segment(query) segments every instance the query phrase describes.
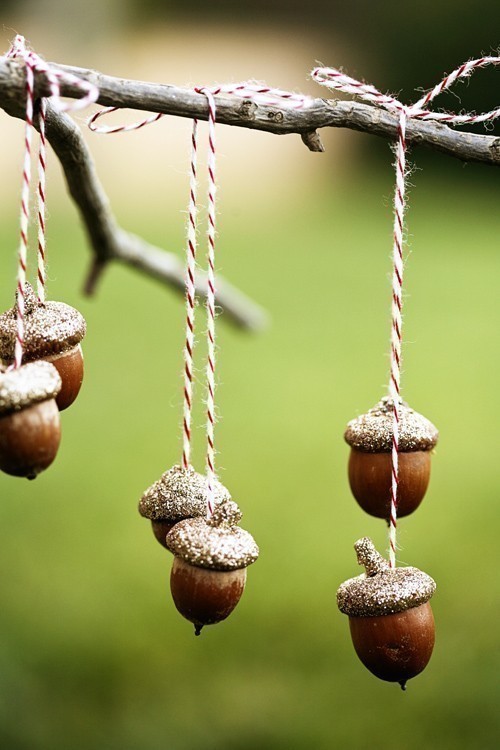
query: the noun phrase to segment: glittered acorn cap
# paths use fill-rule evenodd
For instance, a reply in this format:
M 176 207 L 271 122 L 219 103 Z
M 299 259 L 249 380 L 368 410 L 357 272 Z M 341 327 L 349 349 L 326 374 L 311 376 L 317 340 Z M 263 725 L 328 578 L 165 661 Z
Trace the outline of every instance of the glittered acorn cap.
M 139 503 L 139 514 L 153 521 L 158 520 L 176 521 L 205 515 L 207 508 L 208 489 L 206 477 L 197 472 L 191 467 L 185 469 L 180 466 L 176 465 L 162 475 L 160 479 L 145 491 Z M 231 499 L 229 491 L 219 482 L 215 480 L 213 501 L 215 505 Z
M 404 611 L 424 604 L 431 598 L 436 588 L 436 584 L 432 578 L 417 568 L 411 567 L 390 568 L 388 563 L 376 550 L 371 540 L 365 537 L 356 542 L 355 547 L 359 564 L 365 567 L 366 573 L 348 580 L 341 584 L 337 592 L 337 603 L 341 612 L 353 617 L 365 617 L 387 615 Z
M 193 566 L 221 571 L 237 570 L 248 566 L 257 560 L 259 553 L 259 549 L 250 533 L 240 528 L 237 524 L 241 518 L 241 513 L 235 502 L 229 500 L 215 507 L 212 517 L 208 520 L 201 518 L 192 518 L 177 523 L 168 534 L 166 538 L 167 548 L 174 554 Z
M 19 411 L 33 405 L 56 397 L 61 388 L 61 379 L 55 367 L 47 361 L 36 361 L 11 370 L 0 373 L 0 417 L 11 413 Z
M 378 452 L 390 452 L 392 448 L 393 432 L 393 416 L 394 400 L 390 397 L 385 397 L 369 411 L 348 423 L 344 436 L 347 443 L 356 450 L 373 453 Z M 422 415 L 411 409 L 404 401 L 400 400 L 398 409 L 399 421 L 399 450 L 403 452 L 422 451 L 428 451 L 433 449 L 437 442 L 439 433 L 434 425 Z
M 35 360 L 39 358 L 62 354 L 70 350 L 79 344 L 85 335 L 86 331 L 86 324 L 82 315 L 74 308 L 62 302 L 48 301 L 43 303 L 39 302 L 31 286 L 28 282 L 25 286 L 25 310 L 24 321 L 25 329 L 23 357 L 25 361 Z M 13 361 L 17 327 L 17 306 L 0 315 L 0 358 L 5 362 Z

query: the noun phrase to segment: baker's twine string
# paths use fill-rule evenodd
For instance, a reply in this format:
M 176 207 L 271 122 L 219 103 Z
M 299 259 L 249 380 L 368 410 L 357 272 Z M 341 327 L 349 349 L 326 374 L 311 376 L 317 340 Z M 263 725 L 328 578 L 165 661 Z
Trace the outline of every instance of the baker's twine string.
M 207 394 L 207 443 L 206 466 L 208 492 L 207 501 L 207 519 L 212 516 L 214 508 L 214 494 L 216 477 L 215 464 L 215 444 L 214 433 L 216 417 L 215 412 L 215 370 L 216 366 L 215 325 L 216 318 L 215 305 L 216 298 L 215 275 L 216 208 L 216 194 L 217 190 L 216 175 L 216 106 L 215 95 L 222 93 L 237 94 L 254 101 L 261 100 L 266 103 L 275 103 L 278 98 L 290 102 L 295 107 L 302 107 L 308 100 L 304 97 L 280 90 L 246 84 L 240 84 L 235 87 L 228 86 L 215 89 L 205 88 L 196 88 L 195 91 L 206 96 L 208 107 L 208 212 L 207 289 L 206 305 L 207 313 L 207 365 L 206 372 Z
M 431 101 L 461 78 L 467 78 L 476 69 L 500 63 L 500 56 L 487 56 L 468 61 L 448 75 L 414 104 L 406 105 L 388 94 L 383 94 L 373 86 L 356 80 L 334 68 L 315 68 L 311 73 L 313 80 L 325 87 L 355 96 L 385 109 L 398 117 L 396 157 L 396 179 L 394 204 L 393 256 L 390 371 L 389 394 L 393 401 L 393 433 L 391 457 L 392 467 L 391 498 L 389 526 L 389 561 L 391 569 L 396 566 L 398 493 L 399 465 L 399 433 L 401 394 L 400 389 L 401 373 L 402 325 L 402 292 L 404 267 L 403 250 L 404 243 L 403 232 L 406 203 L 405 191 L 406 183 L 406 128 L 408 119 L 433 120 L 453 125 L 470 124 L 491 121 L 500 116 L 500 107 L 481 114 L 470 113 L 460 114 L 430 111 L 427 107 Z
M 197 135 L 198 122 L 194 119 L 191 140 L 190 184 L 186 254 L 185 286 L 186 308 L 186 331 L 184 349 L 184 367 L 183 440 L 182 467 L 187 470 L 191 463 L 191 434 L 193 391 L 193 359 L 196 291 L 195 282 L 197 242 Z
M 307 97 L 280 89 L 268 87 L 261 84 L 249 82 L 230 84 L 208 88 L 203 87 L 214 96 L 221 94 L 233 95 L 252 100 L 257 104 L 272 105 L 285 103 L 293 108 L 302 108 L 311 100 Z M 121 109 L 117 107 L 107 107 L 100 110 L 90 117 L 88 121 L 88 127 L 94 132 L 101 134 L 109 134 L 124 133 L 134 131 L 156 122 L 166 115 L 162 113 L 155 113 L 144 119 L 128 124 L 121 124 L 114 126 L 99 126 L 95 124 L 99 118 Z M 197 87 L 193 90 L 197 93 L 201 93 L 201 87 Z
M 38 176 L 37 198 L 38 206 L 38 263 L 37 286 L 37 293 L 38 299 L 41 303 L 45 303 L 46 275 L 46 242 L 45 238 L 46 234 L 46 138 L 45 130 L 46 122 L 46 99 L 42 98 L 40 102 L 39 119 L 39 131 Z
M 13 368 L 17 369 L 22 365 L 25 329 L 24 323 L 25 305 L 25 294 L 28 242 L 29 205 L 31 174 L 32 136 L 34 128 L 34 82 L 35 74 L 43 74 L 48 84 L 51 97 L 58 111 L 66 111 L 82 109 L 97 100 L 99 92 L 95 86 L 69 73 L 63 72 L 51 67 L 33 51 L 28 49 L 24 37 L 18 34 L 4 58 L 24 61 L 26 69 L 26 110 L 25 143 L 21 198 L 20 237 L 18 256 L 16 337 Z M 46 110 L 46 98 L 41 98 L 38 120 L 40 131 L 40 144 L 38 158 L 38 187 L 37 191 L 38 211 L 38 263 L 37 292 L 39 301 L 43 303 L 45 299 L 45 282 L 46 278 L 45 263 L 45 209 L 46 195 L 45 184 L 46 162 L 46 139 L 45 132 Z M 61 100 L 60 87 L 61 83 L 71 83 L 81 89 L 82 97 L 65 102 Z
M 207 355 L 206 378 L 206 403 L 207 409 L 206 436 L 207 440 L 206 457 L 206 471 L 208 492 L 207 499 L 207 519 L 212 516 L 214 508 L 214 493 L 216 476 L 215 469 L 215 379 L 216 356 L 215 343 L 215 297 L 216 293 L 215 282 L 215 251 L 216 229 L 216 194 L 217 190 L 216 175 L 216 134 L 215 130 L 216 116 L 216 106 L 214 96 L 208 88 L 201 88 L 197 91 L 206 97 L 208 106 L 208 181 L 207 236 L 208 240 L 207 251 L 207 291 L 206 300 L 207 322 Z
M 215 344 L 216 298 L 215 275 L 216 209 L 216 102 L 215 97 L 219 94 L 233 95 L 252 100 L 257 104 L 280 105 L 285 104 L 294 108 L 301 108 L 311 100 L 307 97 L 278 89 L 248 82 L 214 87 L 196 87 L 193 91 L 206 97 L 208 108 L 208 207 L 207 294 L 206 299 L 207 321 L 207 365 L 206 369 L 207 437 L 206 468 L 208 492 L 207 501 L 207 518 L 212 517 L 214 506 L 214 493 L 216 477 L 215 462 L 215 397 L 216 349 Z M 197 243 L 197 136 L 198 120 L 193 118 L 190 170 L 190 194 L 189 198 L 185 280 L 186 294 L 186 333 L 184 347 L 184 383 L 182 443 L 182 463 L 184 470 L 190 466 L 191 453 L 193 393 L 193 364 L 195 309 L 195 278 Z M 140 129 L 161 119 L 164 113 L 156 113 L 142 120 L 127 125 L 107 126 L 96 126 L 97 119 L 120 109 L 116 107 L 107 107 L 94 114 L 88 121 L 89 128 L 94 132 L 102 134 L 125 133 Z

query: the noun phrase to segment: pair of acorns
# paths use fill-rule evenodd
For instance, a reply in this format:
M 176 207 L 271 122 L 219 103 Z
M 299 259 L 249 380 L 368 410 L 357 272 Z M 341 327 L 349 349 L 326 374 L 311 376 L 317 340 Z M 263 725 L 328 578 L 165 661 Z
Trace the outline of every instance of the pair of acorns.
M 199 635 L 204 626 L 217 623 L 227 618 L 235 608 L 243 593 L 246 581 L 246 568 L 258 559 L 259 550 L 252 536 L 237 525 L 242 517 L 240 509 L 232 499 L 227 489 L 219 482 L 215 480 L 212 494 L 213 513 L 207 517 L 209 494 L 207 479 L 190 467 L 186 469 L 176 465 L 168 471 L 143 494 L 139 504 L 139 514 L 151 520 L 153 532 L 159 543 L 174 554 L 170 580 L 171 593 L 177 610 L 195 626 L 195 634 Z
M 38 300 L 31 286 L 26 283 L 24 293 L 25 303 L 24 320 L 23 363 L 17 368 L 13 366 L 14 354 L 17 335 L 17 305 L 0 316 L 0 469 L 8 474 L 33 479 L 53 462 L 60 444 L 61 434 L 59 412 L 71 405 L 77 396 L 83 380 L 83 356 L 80 344 L 86 332 L 86 324 L 82 315 L 75 309 L 61 302 L 48 301 L 43 303 Z
M 337 591 L 337 601 L 340 611 L 349 615 L 351 635 L 356 652 L 363 664 L 380 679 L 400 683 L 404 690 L 407 680 L 419 674 L 426 666 L 431 656 L 435 640 L 434 621 L 429 601 L 435 590 L 435 583 L 428 575 L 413 567 L 392 568 L 377 552 L 369 539 L 363 538 L 355 544 L 358 560 L 366 568 L 366 574 L 347 581 Z M 345 438 L 351 448 L 348 471 L 350 486 L 356 500 L 363 509 L 371 515 L 389 520 L 391 504 L 394 401 L 390 398 L 383 398 L 371 411 L 348 423 Z M 398 406 L 398 461 L 397 516 L 405 516 L 413 512 L 423 499 L 429 482 L 431 453 L 437 442 L 438 432 L 431 422 L 400 400 Z

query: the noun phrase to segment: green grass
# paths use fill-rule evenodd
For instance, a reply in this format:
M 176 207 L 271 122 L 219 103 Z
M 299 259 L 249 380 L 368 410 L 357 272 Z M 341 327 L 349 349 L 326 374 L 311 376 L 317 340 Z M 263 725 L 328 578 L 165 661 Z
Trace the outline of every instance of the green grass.
M 410 214 L 411 252 L 407 268 L 403 390 L 408 401 L 436 423 L 441 432 L 429 493 L 418 512 L 400 524 L 400 562 L 419 566 L 436 578 L 437 645 L 429 668 L 402 693 L 397 687 L 378 681 L 362 668 L 351 647 L 346 618 L 335 609 L 337 583 L 358 572 L 352 545 L 360 535 L 370 534 L 382 552 L 386 546 L 384 524 L 363 514 L 352 499 L 346 482 L 344 424 L 383 396 L 388 364 L 391 211 L 381 198 L 391 192 L 390 180 L 347 184 L 342 194 L 275 205 L 250 223 L 221 214 L 219 265 L 226 276 L 270 310 L 273 325 L 261 336 L 244 336 L 220 322 L 217 438 L 221 478 L 244 510 L 244 523 L 261 545 L 261 560 L 249 570 L 247 591 L 231 618 L 194 639 L 191 626 L 177 614 L 168 594 L 169 558 L 135 508 L 142 491 L 179 458 L 182 310 L 179 297 L 122 268 L 111 268 L 95 300 L 82 299 L 78 291 L 86 260 L 85 242 L 73 219 L 55 213 L 50 223 L 52 295 L 79 307 L 88 320 L 85 385 L 77 403 L 63 415 L 63 443 L 55 465 L 33 483 L 0 476 L 0 746 L 10 750 L 119 750 L 212 750 L 377 748 L 493 748 L 498 727 L 498 577 L 495 570 L 498 529 L 499 315 L 500 233 L 499 190 L 481 190 L 460 173 L 453 183 L 432 174 L 417 175 Z M 3 244 L 2 307 L 10 306 L 14 274 L 15 216 L 0 229 Z M 173 230 L 140 215 L 131 229 L 180 246 L 182 218 Z M 203 466 L 203 426 L 195 430 L 197 464 Z

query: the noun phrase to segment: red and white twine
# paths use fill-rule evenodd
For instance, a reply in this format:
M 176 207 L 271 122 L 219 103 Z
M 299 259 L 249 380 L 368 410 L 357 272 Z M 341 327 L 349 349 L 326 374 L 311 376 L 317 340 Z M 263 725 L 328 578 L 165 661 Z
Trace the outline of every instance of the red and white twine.
M 269 104 L 276 103 L 277 99 L 287 101 L 296 107 L 302 107 L 307 101 L 304 97 L 277 89 L 272 89 L 254 84 L 240 84 L 217 87 L 213 90 L 205 87 L 194 89 L 206 97 L 208 105 L 208 216 L 207 285 L 206 307 L 207 313 L 207 357 L 206 378 L 207 394 L 206 398 L 207 408 L 207 443 L 206 466 L 208 491 L 207 510 L 207 518 L 211 517 L 214 507 L 214 486 L 216 478 L 215 463 L 215 444 L 214 433 L 216 417 L 215 412 L 215 372 L 216 362 L 215 329 L 216 311 L 215 260 L 216 220 L 216 194 L 217 190 L 216 175 L 216 110 L 215 95 L 222 93 L 235 94 L 247 99 Z
M 208 196 L 207 219 L 208 223 L 207 232 L 208 241 L 207 254 L 207 293 L 206 297 L 207 327 L 206 405 L 207 409 L 206 435 L 207 439 L 206 468 L 208 490 L 207 507 L 207 517 L 211 517 L 214 508 L 215 460 L 215 441 L 214 437 L 215 421 L 215 372 L 216 360 L 215 337 L 215 251 L 216 229 L 216 135 L 215 131 L 216 115 L 216 106 L 214 96 L 208 88 L 202 88 L 198 91 L 206 97 L 209 111 L 208 122 Z
M 214 504 L 213 497 L 216 477 L 215 460 L 215 427 L 216 417 L 215 408 L 216 368 L 215 326 L 216 316 L 215 255 L 216 231 L 216 102 L 215 97 L 220 94 L 232 95 L 251 100 L 257 104 L 272 105 L 284 105 L 295 108 L 300 108 L 310 101 L 308 97 L 250 82 L 212 87 L 197 87 L 193 90 L 206 98 L 208 106 L 208 186 L 207 231 L 208 242 L 207 257 L 207 292 L 206 296 L 207 328 L 206 402 L 207 408 L 206 435 L 207 439 L 206 468 L 208 490 L 207 517 L 212 516 Z M 191 456 L 193 393 L 193 364 L 195 309 L 195 276 L 197 245 L 197 140 L 198 120 L 194 118 L 191 143 L 190 178 L 185 282 L 186 288 L 186 333 L 184 345 L 182 455 L 182 466 L 186 469 L 190 466 Z M 115 107 L 107 107 L 95 113 L 88 121 L 89 128 L 95 133 L 110 134 L 132 132 L 157 121 L 164 116 L 161 112 L 127 125 L 107 126 L 96 126 L 97 119 L 119 109 Z
M 408 119 L 434 120 L 451 125 L 472 124 L 494 120 L 500 116 L 500 107 L 481 114 L 468 113 L 459 115 L 446 112 L 434 112 L 426 108 L 431 101 L 461 78 L 467 78 L 476 69 L 500 64 L 500 57 L 488 56 L 469 61 L 460 66 L 412 105 L 406 105 L 390 95 L 383 94 L 371 85 L 356 80 L 335 68 L 315 68 L 311 74 L 313 79 L 322 86 L 355 96 L 390 111 L 398 117 L 398 132 L 396 152 L 396 179 L 394 205 L 392 300 L 391 345 L 389 394 L 393 401 L 392 481 L 389 527 L 389 563 L 392 568 L 396 567 L 398 490 L 398 479 L 399 429 L 401 396 L 402 296 L 404 261 L 403 254 L 404 240 L 403 233 L 406 202 L 405 198 L 406 154 L 407 147 L 406 128 Z
M 95 86 L 72 75 L 50 67 L 44 60 L 31 50 L 27 49 L 24 37 L 17 35 L 5 58 L 24 61 L 26 69 L 26 106 L 25 147 L 21 197 L 20 240 L 18 252 L 17 296 L 17 330 L 13 368 L 19 368 L 22 363 L 24 339 L 25 286 L 27 265 L 29 208 L 31 177 L 32 136 L 34 128 L 34 116 L 35 100 L 34 89 L 35 75 L 40 74 L 44 76 L 50 91 L 49 96 L 54 98 L 59 111 L 77 110 L 87 106 L 98 98 L 98 90 Z M 46 141 L 45 132 L 46 110 L 46 99 L 42 98 L 38 118 L 40 133 L 40 143 L 38 159 L 38 186 L 37 190 L 38 208 L 38 266 L 37 287 L 38 297 L 41 302 L 45 302 L 45 212 L 46 194 L 45 183 L 46 161 Z M 81 98 L 65 102 L 61 102 L 60 83 L 73 83 L 83 92 Z
M 14 368 L 19 368 L 22 363 L 24 340 L 24 327 L 25 293 L 27 262 L 29 207 L 31 172 L 31 150 L 33 123 L 34 92 L 34 73 L 32 65 L 27 62 L 26 67 L 26 114 L 25 137 L 24 141 L 25 149 L 23 168 L 21 199 L 20 232 L 20 239 L 18 251 L 17 296 L 17 329 L 14 356 Z
M 188 469 L 191 463 L 191 433 L 193 394 L 193 361 L 196 287 L 195 282 L 197 242 L 197 131 L 198 122 L 195 118 L 193 125 L 191 145 L 189 203 L 188 210 L 188 230 L 187 237 L 185 283 L 186 307 L 186 331 L 184 349 L 184 379 L 183 428 L 183 442 L 182 465 L 184 469 Z
M 244 99 L 250 99 L 256 103 L 271 106 L 283 102 L 292 107 L 297 108 L 303 107 L 310 99 L 302 95 L 275 88 L 271 88 L 258 83 L 246 82 L 244 83 L 230 84 L 208 88 L 199 86 L 195 88 L 196 93 L 202 93 L 202 90 L 208 91 L 213 97 L 222 94 L 239 96 Z M 88 121 L 88 126 L 91 131 L 101 134 L 108 134 L 125 133 L 134 131 L 156 122 L 166 115 L 162 113 L 155 113 L 144 119 L 128 124 L 122 124 L 114 126 L 98 126 L 94 123 L 100 118 L 113 112 L 119 111 L 119 107 L 106 107 L 92 115 Z
M 37 293 L 38 299 L 41 303 L 45 303 L 46 271 L 45 260 L 46 262 L 46 242 L 45 238 L 46 230 L 45 216 L 46 210 L 46 137 L 45 133 L 46 117 L 46 99 L 42 98 L 40 102 L 39 121 L 39 132 L 40 136 L 38 160 L 38 184 L 37 191 L 38 213 L 38 262 L 37 285 Z

